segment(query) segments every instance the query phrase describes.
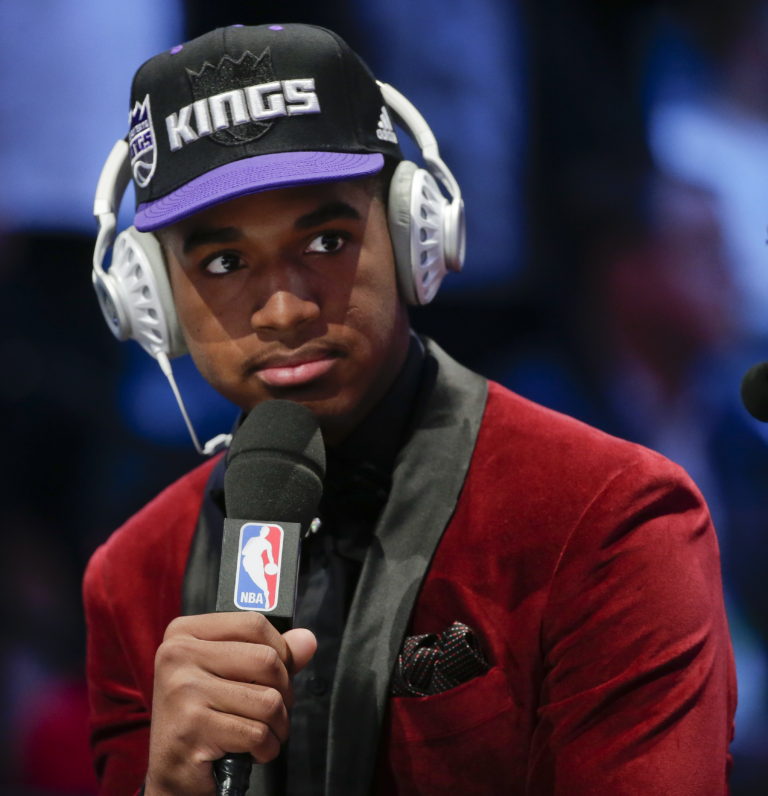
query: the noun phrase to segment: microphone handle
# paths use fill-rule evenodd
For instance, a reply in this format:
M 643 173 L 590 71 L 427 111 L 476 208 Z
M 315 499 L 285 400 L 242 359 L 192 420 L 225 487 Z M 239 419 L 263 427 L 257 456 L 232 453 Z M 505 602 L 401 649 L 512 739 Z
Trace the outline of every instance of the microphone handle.
M 214 777 L 217 789 L 217 796 L 245 796 L 248 789 L 253 759 L 249 753 L 230 753 L 213 762 Z
M 280 522 L 279 526 L 283 540 L 280 544 L 279 564 L 280 572 L 277 598 L 273 610 L 267 615 L 270 622 L 281 634 L 292 628 L 298 574 L 301 536 L 301 525 L 297 522 Z M 244 520 L 239 520 L 227 517 L 224 521 L 221 564 L 216 608 L 218 612 L 224 611 L 243 610 L 243 606 L 235 603 L 235 587 L 240 557 L 241 530 L 245 527 L 266 524 Z M 247 792 L 254 758 L 248 753 L 228 753 L 212 764 L 217 790 L 217 796 L 244 796 Z
M 264 401 L 251 410 L 235 434 L 228 454 L 224 482 L 225 512 L 216 611 L 261 610 L 281 634 L 292 626 L 296 596 L 302 524 L 309 525 L 320 502 L 325 465 L 325 449 L 317 419 L 305 406 L 288 401 Z M 218 796 L 244 796 L 248 790 L 254 760 L 249 753 L 226 753 L 212 765 Z M 257 557 L 268 551 L 272 573 L 263 572 L 263 583 L 251 579 L 243 561 L 247 548 L 255 539 Z M 254 773 L 258 790 L 269 779 L 275 765 L 259 766 Z M 256 521 L 270 514 L 280 520 L 274 522 Z M 266 574 L 275 580 L 267 586 Z M 271 787 L 267 792 L 279 792 Z

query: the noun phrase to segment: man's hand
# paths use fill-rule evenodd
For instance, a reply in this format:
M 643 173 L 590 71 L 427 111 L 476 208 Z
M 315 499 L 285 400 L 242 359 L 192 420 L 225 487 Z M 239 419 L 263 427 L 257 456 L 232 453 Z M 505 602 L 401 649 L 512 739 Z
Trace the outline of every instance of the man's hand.
M 260 613 L 235 612 L 182 617 L 170 622 L 155 658 L 155 673 L 146 796 L 178 794 L 207 796 L 215 792 L 211 763 L 226 753 L 249 752 L 257 762 L 267 762 L 277 756 L 288 735 L 289 726 L 288 711 L 292 701 L 291 676 L 305 666 L 315 652 L 316 642 L 310 630 L 296 629 L 281 635 Z

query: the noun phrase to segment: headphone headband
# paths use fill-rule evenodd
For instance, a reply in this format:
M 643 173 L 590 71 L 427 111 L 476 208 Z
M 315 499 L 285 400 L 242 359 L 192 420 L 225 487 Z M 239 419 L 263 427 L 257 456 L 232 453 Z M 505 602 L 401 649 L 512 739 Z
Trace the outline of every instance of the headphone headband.
M 448 167 L 440 157 L 437 141 L 431 129 L 421 113 L 402 93 L 389 84 L 377 81 L 386 105 L 393 113 L 400 124 L 418 145 L 423 159 L 430 171 L 445 187 L 453 202 L 462 202 L 461 193 L 458 183 Z
M 121 138 L 114 145 L 101 170 L 94 198 L 93 213 L 99 224 L 98 234 L 93 256 L 93 270 L 100 275 L 105 275 L 103 265 L 107 252 L 114 240 L 119 206 L 131 178 L 128 142 Z

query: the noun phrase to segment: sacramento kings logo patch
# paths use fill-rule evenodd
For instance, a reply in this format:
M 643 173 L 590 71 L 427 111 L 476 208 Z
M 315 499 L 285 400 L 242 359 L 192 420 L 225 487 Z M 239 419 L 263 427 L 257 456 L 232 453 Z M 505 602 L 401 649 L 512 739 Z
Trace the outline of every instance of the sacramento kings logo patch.
M 275 524 L 245 523 L 240 530 L 239 550 L 239 560 L 235 586 L 234 605 L 241 610 L 272 611 L 277 603 L 284 534 L 283 527 Z
M 155 172 L 157 151 L 150 109 L 150 99 L 148 93 L 142 102 L 136 102 L 130 113 L 129 122 L 129 141 L 131 165 L 134 179 L 139 187 L 143 188 L 148 185 Z
M 198 73 L 187 70 L 194 98 L 200 100 L 229 91 L 240 89 L 259 84 L 273 84 L 276 88 L 280 86 L 275 80 L 270 50 L 267 48 L 258 58 L 249 51 L 245 51 L 237 61 L 227 55 L 223 56 L 218 65 L 214 66 L 206 62 Z M 219 129 L 211 135 L 211 139 L 220 144 L 229 145 L 236 145 L 256 140 L 265 134 L 272 126 L 272 122 L 255 120 L 230 126 L 226 129 Z

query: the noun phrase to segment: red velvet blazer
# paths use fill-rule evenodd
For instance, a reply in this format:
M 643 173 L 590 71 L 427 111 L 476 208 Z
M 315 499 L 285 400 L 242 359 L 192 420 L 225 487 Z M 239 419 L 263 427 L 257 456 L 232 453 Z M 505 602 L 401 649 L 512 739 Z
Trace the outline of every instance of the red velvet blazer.
M 685 472 L 661 456 L 549 411 L 466 371 L 430 345 L 436 371 L 434 392 L 419 428 L 395 468 L 392 505 L 385 509 L 360 579 L 342 645 L 332 701 L 327 790 L 329 794 L 539 794 L 679 794 L 705 796 L 725 793 L 735 702 L 733 662 L 723 605 L 718 548 L 705 503 Z M 169 622 L 180 613 L 182 580 L 211 462 L 183 477 L 132 518 L 96 552 L 87 570 L 84 589 L 89 634 L 88 667 L 95 761 L 105 795 L 133 794 L 145 778 L 155 651 Z M 389 696 L 389 676 L 404 634 L 442 631 L 456 619 L 474 628 L 492 668 L 485 674 L 439 695 L 418 698 Z M 427 466 L 440 495 L 410 492 L 414 472 Z

